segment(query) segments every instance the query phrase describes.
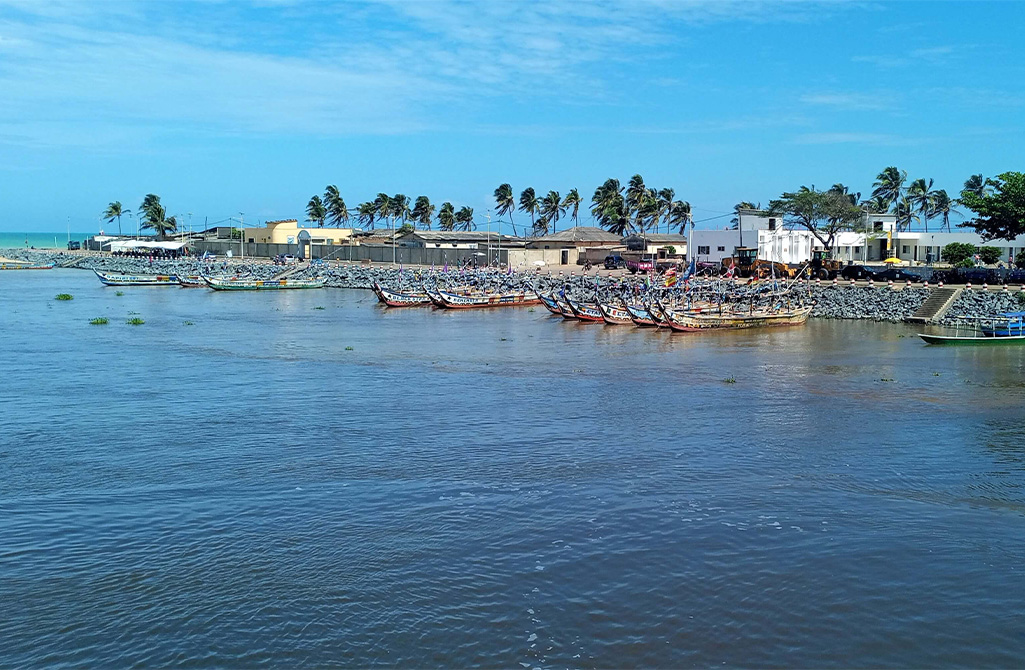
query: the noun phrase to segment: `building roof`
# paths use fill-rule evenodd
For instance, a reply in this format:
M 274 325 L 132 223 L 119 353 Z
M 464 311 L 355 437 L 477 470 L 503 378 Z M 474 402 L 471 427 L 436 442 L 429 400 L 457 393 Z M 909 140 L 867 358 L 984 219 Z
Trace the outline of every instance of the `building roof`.
M 619 242 L 621 237 L 597 227 L 577 226 L 549 235 L 533 239 L 536 242 Z
M 477 231 L 446 231 L 424 230 L 414 230 L 404 234 L 403 237 L 414 236 L 426 241 L 452 241 L 485 242 L 488 240 L 509 239 L 515 239 L 505 235 L 501 235 L 497 232 Z
M 650 244 L 686 244 L 687 238 L 681 234 L 659 234 L 647 234 L 642 237 Z

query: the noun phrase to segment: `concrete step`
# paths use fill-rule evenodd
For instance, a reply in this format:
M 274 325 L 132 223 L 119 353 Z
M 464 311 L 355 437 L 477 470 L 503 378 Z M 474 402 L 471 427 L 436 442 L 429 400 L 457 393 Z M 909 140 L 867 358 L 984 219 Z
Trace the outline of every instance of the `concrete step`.
M 919 309 L 912 316 L 907 319 L 909 322 L 928 323 L 939 321 L 954 303 L 962 291 L 963 287 L 952 288 L 945 287 L 932 289 L 929 296 Z

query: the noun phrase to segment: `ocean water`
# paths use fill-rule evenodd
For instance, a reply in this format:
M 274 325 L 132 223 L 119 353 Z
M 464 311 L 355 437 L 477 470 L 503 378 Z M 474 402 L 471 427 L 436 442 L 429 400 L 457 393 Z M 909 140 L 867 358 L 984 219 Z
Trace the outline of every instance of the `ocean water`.
M 540 309 L 441 312 L 425 308 L 382 310 L 369 292 L 342 290 L 242 293 L 144 287 L 107 288 L 83 270 L 0 273 L 0 604 L 0 666 L 367 667 L 1018 667 L 1025 658 L 1023 567 L 1025 563 L 1025 348 L 928 348 L 903 325 L 814 321 L 803 328 L 711 334 L 675 334 L 562 321 Z
M 53 248 L 66 249 L 69 236 L 68 232 L 0 232 L 0 249 L 23 249 L 33 247 L 38 249 L 45 248 Z M 97 233 L 70 232 L 70 239 L 81 241 Z

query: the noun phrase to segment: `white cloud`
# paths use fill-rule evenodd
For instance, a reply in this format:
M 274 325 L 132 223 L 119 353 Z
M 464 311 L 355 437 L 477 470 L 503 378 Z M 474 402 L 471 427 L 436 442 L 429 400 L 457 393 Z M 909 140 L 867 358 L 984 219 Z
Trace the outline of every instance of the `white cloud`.
M 807 94 L 800 96 L 800 101 L 805 104 L 830 107 L 852 111 L 873 111 L 889 109 L 893 107 L 893 95 L 889 93 L 877 93 L 873 94 L 850 92 L 823 92 L 821 93 Z

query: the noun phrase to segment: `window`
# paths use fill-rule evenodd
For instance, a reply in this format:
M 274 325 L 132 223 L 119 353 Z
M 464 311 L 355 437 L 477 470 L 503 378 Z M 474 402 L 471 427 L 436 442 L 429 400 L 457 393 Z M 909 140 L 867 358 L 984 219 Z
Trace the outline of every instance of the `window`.
M 907 254 L 909 251 L 909 247 L 906 245 L 902 245 L 902 253 Z
M 883 230 L 883 222 L 881 221 L 877 221 L 873 222 L 873 230 L 876 232 L 882 232 Z
M 861 253 L 861 247 L 859 246 L 855 246 L 854 249 L 854 253 L 859 254 L 857 253 Z
M 717 249 L 718 252 L 723 252 L 725 251 L 725 247 L 723 246 L 718 246 Z
M 769 218 L 768 221 L 768 230 L 771 231 L 775 231 L 776 227 L 776 219 L 774 218 Z
M 702 254 L 706 255 L 710 254 L 710 247 L 708 246 L 698 246 L 697 248 L 697 252 L 700 256 Z

